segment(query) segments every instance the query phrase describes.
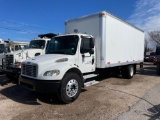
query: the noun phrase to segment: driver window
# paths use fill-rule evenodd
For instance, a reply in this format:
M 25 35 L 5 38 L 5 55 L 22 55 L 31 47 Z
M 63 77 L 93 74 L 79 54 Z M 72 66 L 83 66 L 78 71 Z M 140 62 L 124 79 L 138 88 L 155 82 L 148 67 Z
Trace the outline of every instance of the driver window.
M 90 52 L 90 48 L 91 50 L 90 45 L 90 39 L 88 38 L 82 38 L 80 51 L 81 53 L 82 54 Z

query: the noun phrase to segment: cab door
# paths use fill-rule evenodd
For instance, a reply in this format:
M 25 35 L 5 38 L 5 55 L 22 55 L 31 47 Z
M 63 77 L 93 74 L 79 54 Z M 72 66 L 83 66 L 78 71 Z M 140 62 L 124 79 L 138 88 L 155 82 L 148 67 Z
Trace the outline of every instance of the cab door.
M 90 37 L 82 37 L 81 40 L 80 50 L 79 61 L 79 68 L 81 69 L 82 73 L 94 72 L 95 70 L 95 62 L 96 64 L 95 57 L 95 50 L 94 43 L 94 39 Z

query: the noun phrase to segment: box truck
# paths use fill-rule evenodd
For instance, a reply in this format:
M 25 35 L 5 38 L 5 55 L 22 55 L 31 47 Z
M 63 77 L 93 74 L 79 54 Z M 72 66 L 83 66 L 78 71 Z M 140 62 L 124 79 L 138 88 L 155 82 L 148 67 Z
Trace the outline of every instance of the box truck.
M 4 58 L 2 60 L 2 67 L 1 71 L 6 74 L 6 77 L 11 80 L 18 81 L 18 80 L 20 73 L 21 69 L 21 65 L 22 61 L 27 60 L 25 59 L 31 58 L 35 56 L 41 55 L 45 54 L 47 46 L 48 46 L 49 42 L 50 41 L 52 37 L 56 36 L 57 35 L 52 33 L 48 33 L 46 34 L 42 34 L 38 35 L 38 38 L 36 38 L 30 41 L 29 46 L 27 49 L 19 49 L 15 51 L 10 53 L 6 53 Z
M 22 63 L 21 74 L 19 84 L 34 91 L 46 93 L 55 92 L 57 93 L 61 101 L 65 103 L 70 103 L 77 99 L 87 79 L 94 77 L 102 72 L 106 72 L 109 68 L 116 68 L 121 71 L 123 78 L 132 78 L 136 70 L 136 65 L 143 62 L 144 56 L 144 32 L 138 28 L 120 19 L 105 11 L 102 12 L 66 21 L 65 24 L 65 30 L 66 34 L 57 36 L 51 39 L 45 55 L 35 57 L 31 59 L 28 59 Z

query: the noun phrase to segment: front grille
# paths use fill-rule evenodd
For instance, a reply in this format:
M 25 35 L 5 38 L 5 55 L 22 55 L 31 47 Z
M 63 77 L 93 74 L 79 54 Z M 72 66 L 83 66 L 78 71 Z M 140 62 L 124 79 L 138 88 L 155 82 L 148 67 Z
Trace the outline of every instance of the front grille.
M 14 60 L 14 56 L 12 55 L 5 55 L 5 58 L 2 59 L 2 69 L 10 69 L 10 68 L 13 64 Z
M 5 58 L 6 65 L 12 65 L 14 61 L 14 59 L 13 55 L 6 55 L 6 60 Z
M 25 75 L 33 77 L 37 77 L 38 66 L 35 64 L 22 64 L 22 74 Z

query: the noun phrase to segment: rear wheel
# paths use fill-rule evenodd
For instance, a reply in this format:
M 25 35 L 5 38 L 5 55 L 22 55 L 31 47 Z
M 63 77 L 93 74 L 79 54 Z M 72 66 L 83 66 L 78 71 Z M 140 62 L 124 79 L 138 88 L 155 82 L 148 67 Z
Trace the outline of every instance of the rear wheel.
M 133 76 L 135 72 L 133 71 L 135 70 L 133 65 L 128 65 L 123 67 L 121 73 L 122 71 L 122 77 L 127 79 L 131 79 Z
M 68 72 L 62 80 L 62 84 L 59 92 L 59 95 L 58 95 L 60 99 L 63 103 L 69 103 L 75 101 L 78 97 L 81 91 L 82 83 L 80 78 L 76 73 L 72 73 L 70 72 L 69 74 Z

